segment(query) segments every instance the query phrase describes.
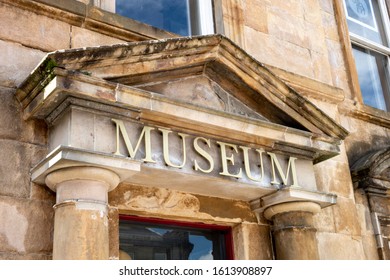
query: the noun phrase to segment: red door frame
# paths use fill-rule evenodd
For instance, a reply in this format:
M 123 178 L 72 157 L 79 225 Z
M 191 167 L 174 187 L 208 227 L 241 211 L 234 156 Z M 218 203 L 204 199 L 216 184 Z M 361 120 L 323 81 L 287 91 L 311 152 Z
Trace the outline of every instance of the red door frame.
M 177 226 L 187 228 L 201 229 L 216 230 L 225 232 L 224 237 L 225 235 L 225 240 L 226 256 L 227 260 L 234 260 L 234 253 L 232 229 L 230 226 L 226 226 L 210 224 L 206 224 L 198 222 L 179 221 L 173 220 L 167 220 L 158 218 L 144 217 L 120 214 L 119 217 L 120 220 L 125 220 L 143 223 L 149 223 L 162 225 Z

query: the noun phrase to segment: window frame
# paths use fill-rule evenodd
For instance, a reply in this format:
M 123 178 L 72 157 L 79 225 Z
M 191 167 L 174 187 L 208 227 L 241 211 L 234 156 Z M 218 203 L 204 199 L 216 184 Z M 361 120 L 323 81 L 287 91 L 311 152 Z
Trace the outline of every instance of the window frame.
M 207 4 L 204 0 L 185 0 L 188 1 L 188 5 L 192 9 L 188 13 L 190 25 L 190 33 L 192 33 L 187 36 L 203 35 L 214 34 L 217 29 L 215 23 L 214 0 L 207 0 Z M 94 5 L 109 12 L 116 13 L 116 0 L 93 0 Z M 165 31 L 172 32 L 171 31 L 163 29 L 164 28 L 153 26 Z M 198 34 L 194 34 L 195 31 Z M 141 23 L 148 24 L 143 22 Z
M 369 50 L 385 56 L 387 61 L 387 65 L 390 66 L 390 47 L 384 45 L 379 44 L 354 33 L 348 30 L 346 1 L 343 0 L 341 5 L 344 12 L 345 24 L 347 28 L 350 42 L 350 51 L 353 61 L 354 59 L 352 52 L 353 45 L 357 46 L 361 48 Z M 385 2 L 389 0 L 377 0 L 384 31 L 384 38 L 389 46 L 390 46 L 390 23 L 388 11 L 389 7 L 387 6 L 390 4 Z M 386 112 L 390 112 L 390 96 L 384 96 L 386 108 Z M 385 71 L 387 75 L 388 85 L 388 90 L 390 90 L 390 67 L 386 67 Z M 360 85 L 358 81 L 359 93 L 360 95 L 359 100 L 363 105 L 370 106 L 363 102 L 363 94 L 360 88 Z M 357 64 L 353 63 L 354 67 L 354 74 L 359 81 L 357 73 L 356 65 Z M 383 111 L 375 107 L 370 107 L 381 111 Z
M 154 224 L 157 226 L 170 226 L 183 228 L 204 230 L 219 231 L 225 232 L 224 235 L 224 241 L 226 256 L 226 260 L 234 260 L 233 234 L 231 226 L 211 224 L 207 224 L 199 222 L 180 221 L 174 220 L 164 219 L 149 217 L 134 216 L 134 215 L 119 214 L 119 221 L 124 220 L 142 224 L 142 223 L 147 224 Z M 119 238 L 119 230 L 118 232 L 118 240 Z

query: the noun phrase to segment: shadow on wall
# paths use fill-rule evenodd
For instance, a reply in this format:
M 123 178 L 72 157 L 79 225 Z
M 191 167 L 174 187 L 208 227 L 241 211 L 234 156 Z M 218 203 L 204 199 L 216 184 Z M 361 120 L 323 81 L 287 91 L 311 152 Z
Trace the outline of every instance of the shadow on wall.
M 350 167 L 351 166 L 358 160 L 363 156 L 364 156 L 368 153 L 381 150 L 390 147 L 390 138 L 383 136 L 381 136 L 373 135 L 370 142 L 364 141 L 349 143 L 346 141 L 345 145 L 346 145 L 347 154 L 349 162 Z

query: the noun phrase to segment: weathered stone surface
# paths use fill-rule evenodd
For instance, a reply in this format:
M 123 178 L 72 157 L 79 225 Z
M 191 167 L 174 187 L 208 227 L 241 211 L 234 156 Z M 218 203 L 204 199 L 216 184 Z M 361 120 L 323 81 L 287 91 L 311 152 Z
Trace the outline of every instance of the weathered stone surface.
M 337 26 L 337 23 L 334 15 L 324 12 L 322 14 L 322 26 L 325 33 L 326 38 L 334 41 L 339 42 L 339 38 Z
M 11 252 L 0 252 L 0 260 L 50 260 L 53 258 L 52 257 L 51 253 L 43 254 L 34 254 L 36 253 L 28 254 L 22 254 Z
M 364 252 L 362 242 L 360 238 L 355 238 L 348 235 L 332 233 L 318 232 L 317 237 L 318 246 L 320 259 L 325 260 L 360 260 L 364 259 Z
M 38 185 L 34 183 L 31 183 L 31 189 L 30 198 L 33 200 L 40 200 L 50 202 L 54 204 L 56 200 L 56 194 L 47 187 L 42 185 Z
M 327 207 L 322 209 L 319 213 L 313 216 L 313 222 L 314 228 L 315 228 L 320 232 L 335 232 L 335 227 L 333 214 L 332 205 L 331 207 Z
M 119 213 L 118 208 L 114 207 L 109 207 L 108 217 L 109 235 L 109 259 L 119 259 Z
M 348 164 L 336 161 L 332 159 L 316 164 L 314 167 L 318 189 L 322 191 L 326 191 L 337 194 L 337 195 L 349 198 L 353 198 L 353 185 L 352 187 L 350 172 Z M 326 170 L 326 172 L 323 171 Z
M 40 160 L 45 157 L 46 149 L 39 146 L 19 142 L 12 140 L 0 140 L 0 157 L 7 160 L 0 162 L 0 175 L 0 194 L 3 195 L 21 197 L 30 197 L 30 169 Z
M 19 44 L 3 41 L 0 40 L 0 61 L 2 62 L 0 66 L 0 86 L 9 87 L 15 87 L 21 83 L 35 67 L 38 63 L 46 54 L 41 51 L 25 47 Z
M 390 198 L 386 197 L 373 196 L 369 196 L 370 205 L 371 205 L 373 213 L 374 211 L 383 215 L 390 216 Z
M 334 0 L 318 0 L 322 10 L 325 12 L 332 14 L 334 14 L 333 1 Z
M 321 25 L 321 13 L 319 0 L 304 0 L 306 1 L 302 1 L 303 11 L 303 16 L 305 20 L 306 21 L 316 25 L 319 26 Z
M 320 53 L 313 51 L 311 53 L 313 72 L 313 76 L 315 79 L 328 84 L 332 84 L 332 77 L 331 70 L 328 63 L 328 58 L 327 53 Z
M 268 33 L 267 7 L 265 1 L 251 0 L 246 0 L 244 1 L 243 2 L 244 24 L 260 32 L 267 33 Z
M 337 87 L 341 88 L 345 91 L 346 97 L 351 98 L 350 90 L 346 68 L 344 61 L 343 51 L 340 43 L 326 38 L 326 43 L 328 51 L 329 63 L 332 70 L 332 75 L 333 85 Z
M 341 123 L 350 133 L 349 137 L 346 139 L 345 143 L 348 159 L 351 165 L 353 164 L 364 155 L 368 153 L 373 150 L 373 145 L 375 145 L 375 150 L 379 150 L 383 148 L 388 148 L 390 133 L 389 129 L 367 122 L 363 122 L 357 119 L 346 116 L 341 116 Z
M 21 109 L 14 95 L 15 91 L 14 89 L 6 88 L 0 86 L 0 138 L 6 139 L 10 139 L 42 145 L 46 145 L 47 128 L 44 121 L 38 120 L 32 120 L 26 121 L 22 119 Z
M 358 215 L 358 219 L 359 223 L 361 226 L 362 235 L 373 235 L 374 233 L 372 222 L 369 209 L 366 205 L 358 204 L 356 204 L 357 213 Z
M 55 217 L 53 241 L 53 259 L 60 260 L 107 260 L 109 257 L 109 236 L 107 210 L 107 206 L 93 202 L 77 201 L 66 202 L 57 206 L 55 210 Z
M 263 226 L 253 223 L 243 223 L 238 225 L 233 228 L 233 239 L 235 259 L 238 260 L 269 260 L 273 258 L 270 237 L 270 230 L 269 226 Z
M 274 37 L 278 40 L 288 42 L 295 45 L 308 49 L 310 46 L 310 39 L 305 31 L 305 23 L 303 18 L 298 16 L 302 14 L 301 11 L 297 14 L 287 9 L 280 9 L 275 7 L 277 6 L 273 5 L 269 8 L 267 16 L 268 18 L 268 33 Z
M 147 214 L 153 216 L 165 215 L 166 218 L 175 218 L 195 220 L 205 219 L 206 220 L 220 222 L 231 222 L 235 223 L 243 221 L 255 221 L 255 215 L 250 210 L 248 203 L 234 200 L 222 199 L 189 194 L 162 188 L 148 188 L 123 184 L 120 184 L 115 190 L 109 193 L 109 203 L 120 210 L 129 213 Z
M 71 48 L 78 48 L 96 46 L 116 44 L 120 43 L 124 43 L 125 41 L 105 35 L 97 32 L 82 28 L 74 26 L 72 26 L 71 29 Z
M 362 242 L 364 253 L 365 259 L 368 260 L 378 260 L 379 258 L 377 244 L 374 235 L 363 235 L 362 238 Z
M 199 211 L 210 215 L 214 217 L 221 217 L 233 219 L 237 219 L 238 218 L 244 221 L 251 222 L 256 222 L 256 218 L 255 214 L 251 210 L 248 202 L 241 201 L 235 200 L 222 199 L 213 197 L 209 197 L 196 195 L 200 203 L 200 207 Z
M 36 14 L 27 10 L 19 9 L 0 3 L 0 22 L 2 22 L 2 27 L 0 31 L 0 38 L 11 41 L 40 50 L 47 51 L 51 51 L 69 48 L 70 42 L 70 25 L 61 21 L 52 19 L 51 18 Z M 23 59 L 19 56 L 18 60 Z M 14 60 L 14 57 L 9 58 Z
M 0 251 L 5 252 L 16 252 L 19 254 L 26 254 L 33 253 L 49 255 L 52 249 L 53 214 L 52 204 L 50 203 L 12 198 L 0 197 Z
M 339 233 L 354 236 L 361 236 L 361 226 L 359 222 L 357 211 L 355 205 L 354 200 L 341 197 L 338 197 L 336 205 L 332 206 L 335 222 L 336 232 Z
M 280 40 L 274 37 L 263 33 L 260 33 L 249 27 L 245 27 L 244 29 L 247 40 L 246 44 L 248 52 L 261 62 L 281 68 L 308 77 L 313 77 L 313 69 L 309 62 L 311 62 L 310 51 L 306 48 L 293 44 L 289 42 Z M 259 43 L 263 47 L 259 48 Z

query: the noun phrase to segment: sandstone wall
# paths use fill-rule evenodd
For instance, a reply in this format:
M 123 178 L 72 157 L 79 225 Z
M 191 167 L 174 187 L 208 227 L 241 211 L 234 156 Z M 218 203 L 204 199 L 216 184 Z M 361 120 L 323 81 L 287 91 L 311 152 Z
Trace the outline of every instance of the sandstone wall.
M 295 74 L 286 76 L 286 81 L 309 85 L 303 94 L 352 133 L 341 146 L 341 154 L 337 157 L 316 165 L 317 184 L 320 190 L 332 192 L 338 195 L 338 204 L 325 209 L 315 217 L 320 259 L 378 259 L 368 207 L 368 202 L 363 194 L 353 189 L 349 168 L 349 163 L 374 146 L 389 146 L 389 130 L 381 125 L 369 123 L 339 109 L 345 102 L 353 106 L 354 94 L 351 90 L 333 0 L 221 0 L 217 2 L 224 12 L 219 20 L 223 25 L 225 34 L 240 45 L 250 54 L 263 63 Z M 56 50 L 119 43 L 138 39 L 169 37 L 167 33 L 162 34 L 153 29 L 111 16 L 92 9 L 87 13 L 89 1 L 68 1 L 68 7 L 65 1 L 26 1 L 31 4 L 20 4 L 24 1 L 0 0 L 0 122 L 0 259 L 50 259 L 52 247 L 54 194 L 45 187 L 31 183 L 29 171 L 47 152 L 47 126 L 41 121 L 23 120 L 19 105 L 14 97 L 16 87 L 25 79 L 46 53 Z M 182 219 L 230 224 L 234 226 L 235 254 L 237 259 L 272 259 L 272 251 L 269 245 L 269 223 L 263 219 L 258 223 L 246 203 L 177 193 L 166 193 L 162 190 L 148 190 L 135 186 L 120 185 L 110 196 L 110 203 L 125 213 Z M 136 29 L 140 35 L 134 35 L 130 29 Z M 338 90 L 333 87 L 343 90 L 341 99 Z M 172 200 L 166 202 L 168 195 Z

